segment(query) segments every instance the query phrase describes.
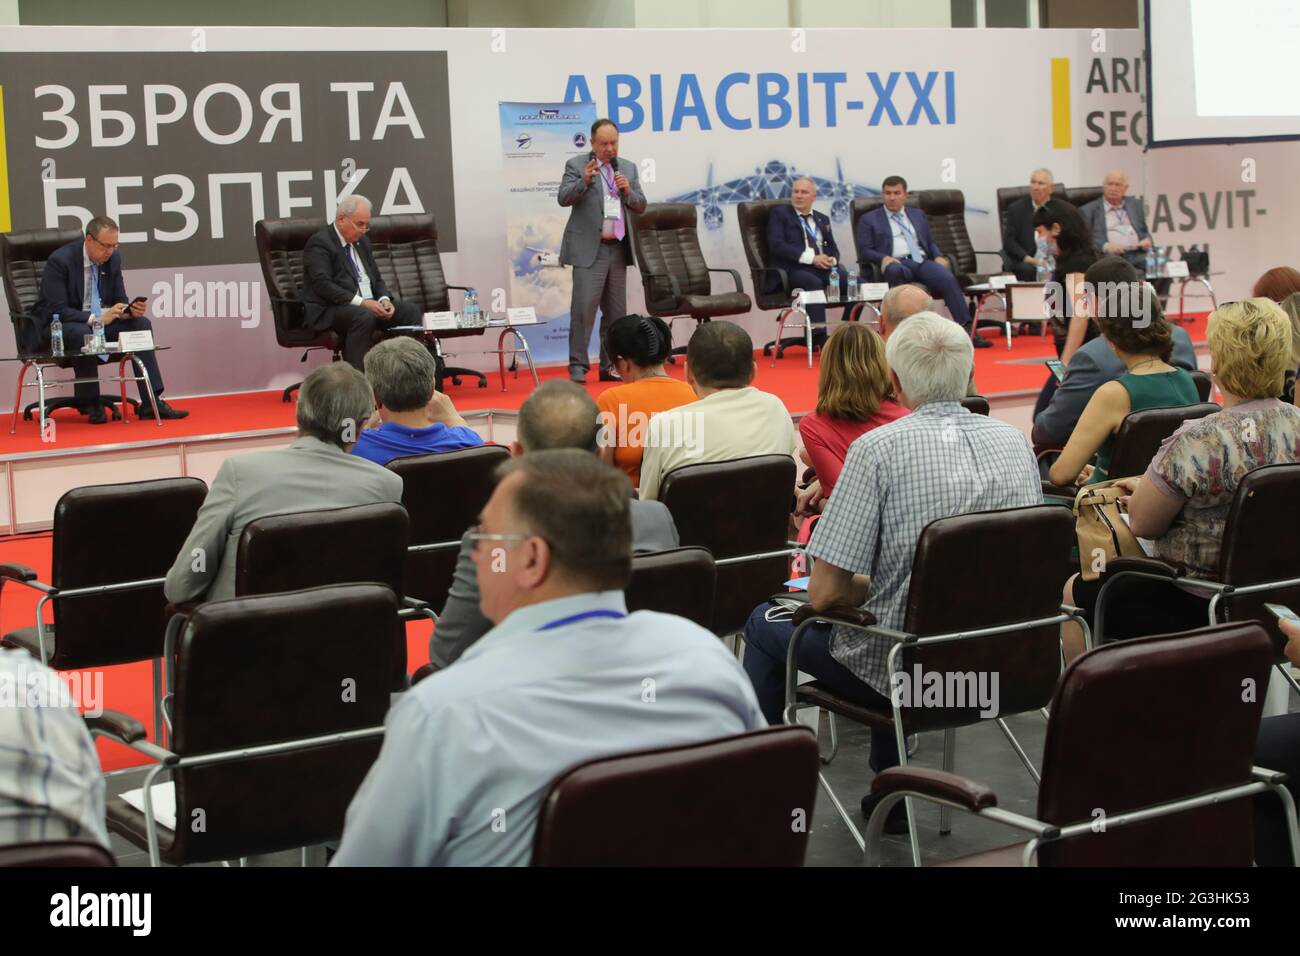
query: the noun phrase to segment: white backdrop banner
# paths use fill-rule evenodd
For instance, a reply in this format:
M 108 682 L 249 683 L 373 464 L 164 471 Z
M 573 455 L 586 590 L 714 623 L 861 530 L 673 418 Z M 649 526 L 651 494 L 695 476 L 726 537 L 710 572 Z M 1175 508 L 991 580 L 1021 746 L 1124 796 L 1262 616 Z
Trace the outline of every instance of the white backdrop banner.
M 558 252 L 569 211 L 558 206 L 557 193 L 565 163 L 572 157 L 590 152 L 590 128 L 596 117 L 595 103 L 527 103 L 509 102 L 500 104 L 500 123 L 503 165 L 503 182 L 507 197 L 505 228 L 510 266 L 509 302 L 514 305 L 532 305 L 545 326 L 526 333 L 536 361 L 547 364 L 567 364 L 572 273 L 559 265 Z M 592 342 L 599 333 L 594 327 Z
M 902 174 L 913 188 L 960 188 L 975 248 L 998 249 L 995 189 L 1027 182 L 1031 169 L 1046 165 L 1067 186 L 1098 185 L 1108 169 L 1122 169 L 1145 202 L 1157 244 L 1210 249 L 1219 299 L 1241 298 L 1265 268 L 1300 262 L 1300 193 L 1290 185 L 1300 146 L 1289 142 L 1142 150 L 1144 68 L 1138 31 L 1000 30 L 490 30 L 15 27 L 0 33 L 0 80 L 7 161 L 0 185 L 0 230 L 78 225 L 90 213 L 108 212 L 120 221 L 128 294 L 149 296 L 171 397 L 268 388 L 301 378 L 300 352 L 277 348 L 251 228 L 260 216 L 330 214 L 341 195 L 362 191 L 384 212 L 426 209 L 436 213 L 448 282 L 476 287 L 484 304 L 535 305 L 542 316 L 567 307 L 567 278 L 546 267 L 517 276 L 519 256 L 558 253 L 558 227 L 515 223 L 517 194 L 501 186 L 521 174 L 536 187 L 559 180 L 568 151 L 557 150 L 535 169 L 488 145 L 505 135 L 501 103 L 593 104 L 622 127 L 620 155 L 637 162 L 648 200 L 696 202 L 703 250 L 710 266 L 747 270 L 736 222 L 737 201 L 786 194 L 795 175 L 812 176 L 848 260 L 850 198 L 875 193 L 885 175 Z M 459 362 L 490 368 L 484 337 L 456 341 Z M 739 319 L 761 343 L 774 331 L 773 315 L 755 312 Z M 629 275 L 629 309 L 643 309 L 640 282 Z M 112 69 L 64 68 L 110 56 Z M 12 395 L 14 368 L 5 363 L 0 392 Z M 548 338 L 562 335 L 561 322 L 544 326 Z M 563 361 L 551 340 L 543 353 Z

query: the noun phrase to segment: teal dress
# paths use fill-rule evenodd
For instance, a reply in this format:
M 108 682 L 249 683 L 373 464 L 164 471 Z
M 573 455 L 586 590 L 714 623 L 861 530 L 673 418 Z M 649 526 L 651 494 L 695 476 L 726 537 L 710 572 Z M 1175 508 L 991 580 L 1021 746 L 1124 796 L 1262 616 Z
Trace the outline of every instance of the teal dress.
M 1170 372 L 1140 375 L 1127 372 L 1117 380 L 1128 392 L 1132 412 L 1153 408 L 1193 404 L 1198 403 L 1200 399 L 1193 379 L 1186 370 L 1175 369 Z M 1089 484 L 1107 480 L 1114 438 L 1112 433 L 1096 454 L 1095 472 L 1089 480 Z

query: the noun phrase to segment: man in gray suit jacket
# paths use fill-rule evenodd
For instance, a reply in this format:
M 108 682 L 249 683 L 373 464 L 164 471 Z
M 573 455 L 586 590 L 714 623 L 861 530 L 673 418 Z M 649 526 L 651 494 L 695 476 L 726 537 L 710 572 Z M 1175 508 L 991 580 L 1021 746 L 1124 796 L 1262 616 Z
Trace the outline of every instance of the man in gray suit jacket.
M 1141 199 L 1125 195 L 1129 184 L 1123 171 L 1113 170 L 1106 175 L 1103 185 L 1103 197 L 1086 204 L 1078 210 L 1092 232 L 1095 246 L 1104 254 L 1121 256 L 1143 274 L 1145 267 L 1145 254 L 1154 242 L 1146 224 Z
M 592 151 L 585 157 L 578 156 L 568 160 L 557 196 L 558 205 L 571 208 L 560 251 L 560 263 L 574 267 L 569 336 L 570 354 L 569 364 L 570 380 L 582 383 L 589 368 L 588 347 L 598 305 L 601 312 L 600 339 L 600 380 L 617 381 L 605 345 L 605 333 L 610 323 L 626 314 L 626 268 L 633 260 L 629 237 L 628 209 L 637 214 L 646 208 L 646 199 L 639 186 L 636 163 L 618 157 L 618 127 L 609 119 L 598 119 L 591 128 Z
M 570 382 L 551 380 L 538 387 L 520 408 L 517 426 L 517 440 L 511 443 L 510 450 L 516 456 L 549 449 L 579 448 L 597 455 L 600 426 L 598 409 L 590 395 Z M 430 660 L 437 668 L 447 667 L 458 659 L 464 651 L 494 626 L 479 608 L 480 593 L 472 543 L 467 536 L 462 542 L 448 598 L 436 625 L 430 644 Z M 661 502 L 631 500 L 632 544 L 634 553 L 672 549 L 679 545 L 679 537 L 670 512 Z
M 400 502 L 404 483 L 398 475 L 372 462 L 347 453 L 374 410 L 373 393 L 363 374 L 341 361 L 314 369 L 301 384 L 297 410 L 298 438 L 286 449 L 233 456 L 222 463 L 187 539 L 167 575 L 164 589 L 167 599 L 174 603 L 231 598 L 235 592 L 235 567 L 239 540 L 247 523 L 271 515 L 385 502 Z

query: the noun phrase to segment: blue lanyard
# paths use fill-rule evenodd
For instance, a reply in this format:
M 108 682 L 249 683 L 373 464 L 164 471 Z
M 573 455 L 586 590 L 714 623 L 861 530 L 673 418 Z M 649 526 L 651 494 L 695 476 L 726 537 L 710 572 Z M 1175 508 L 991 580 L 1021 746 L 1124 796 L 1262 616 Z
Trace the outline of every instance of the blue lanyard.
M 909 219 L 904 212 L 892 213 L 892 217 L 899 226 L 901 234 L 907 234 L 916 235 L 915 230 Z
M 593 610 L 569 616 L 553 621 L 538 628 L 537 631 L 542 631 L 554 629 L 588 619 L 601 618 L 620 619 L 626 617 L 625 613 L 612 610 Z
M 801 215 L 799 217 L 805 231 L 811 240 L 814 247 L 817 247 L 820 241 L 815 228 L 810 224 L 808 219 Z

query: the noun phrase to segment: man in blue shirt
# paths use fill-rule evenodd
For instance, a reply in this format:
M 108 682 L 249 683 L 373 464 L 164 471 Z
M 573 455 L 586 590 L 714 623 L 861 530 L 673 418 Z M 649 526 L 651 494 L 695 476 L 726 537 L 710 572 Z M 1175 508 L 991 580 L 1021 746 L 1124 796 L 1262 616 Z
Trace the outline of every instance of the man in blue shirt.
M 459 415 L 449 397 L 435 390 L 436 364 L 425 347 L 413 338 L 399 337 L 383 341 L 367 352 L 364 361 L 365 374 L 375 394 L 376 412 L 356 441 L 353 453 L 383 466 L 395 458 L 458 450 L 483 444 L 481 436 Z
M 737 661 L 712 633 L 681 617 L 649 611 L 627 612 L 623 594 L 631 569 L 630 483 L 626 475 L 582 449 L 532 451 L 501 466 L 498 483 L 473 532 L 482 611 L 496 626 L 468 649 L 455 666 L 431 675 L 406 693 L 388 714 L 382 751 L 348 808 L 341 846 L 333 866 L 528 865 L 539 811 L 551 783 L 568 768 L 595 758 L 714 740 L 761 728 L 765 723 L 750 683 Z

